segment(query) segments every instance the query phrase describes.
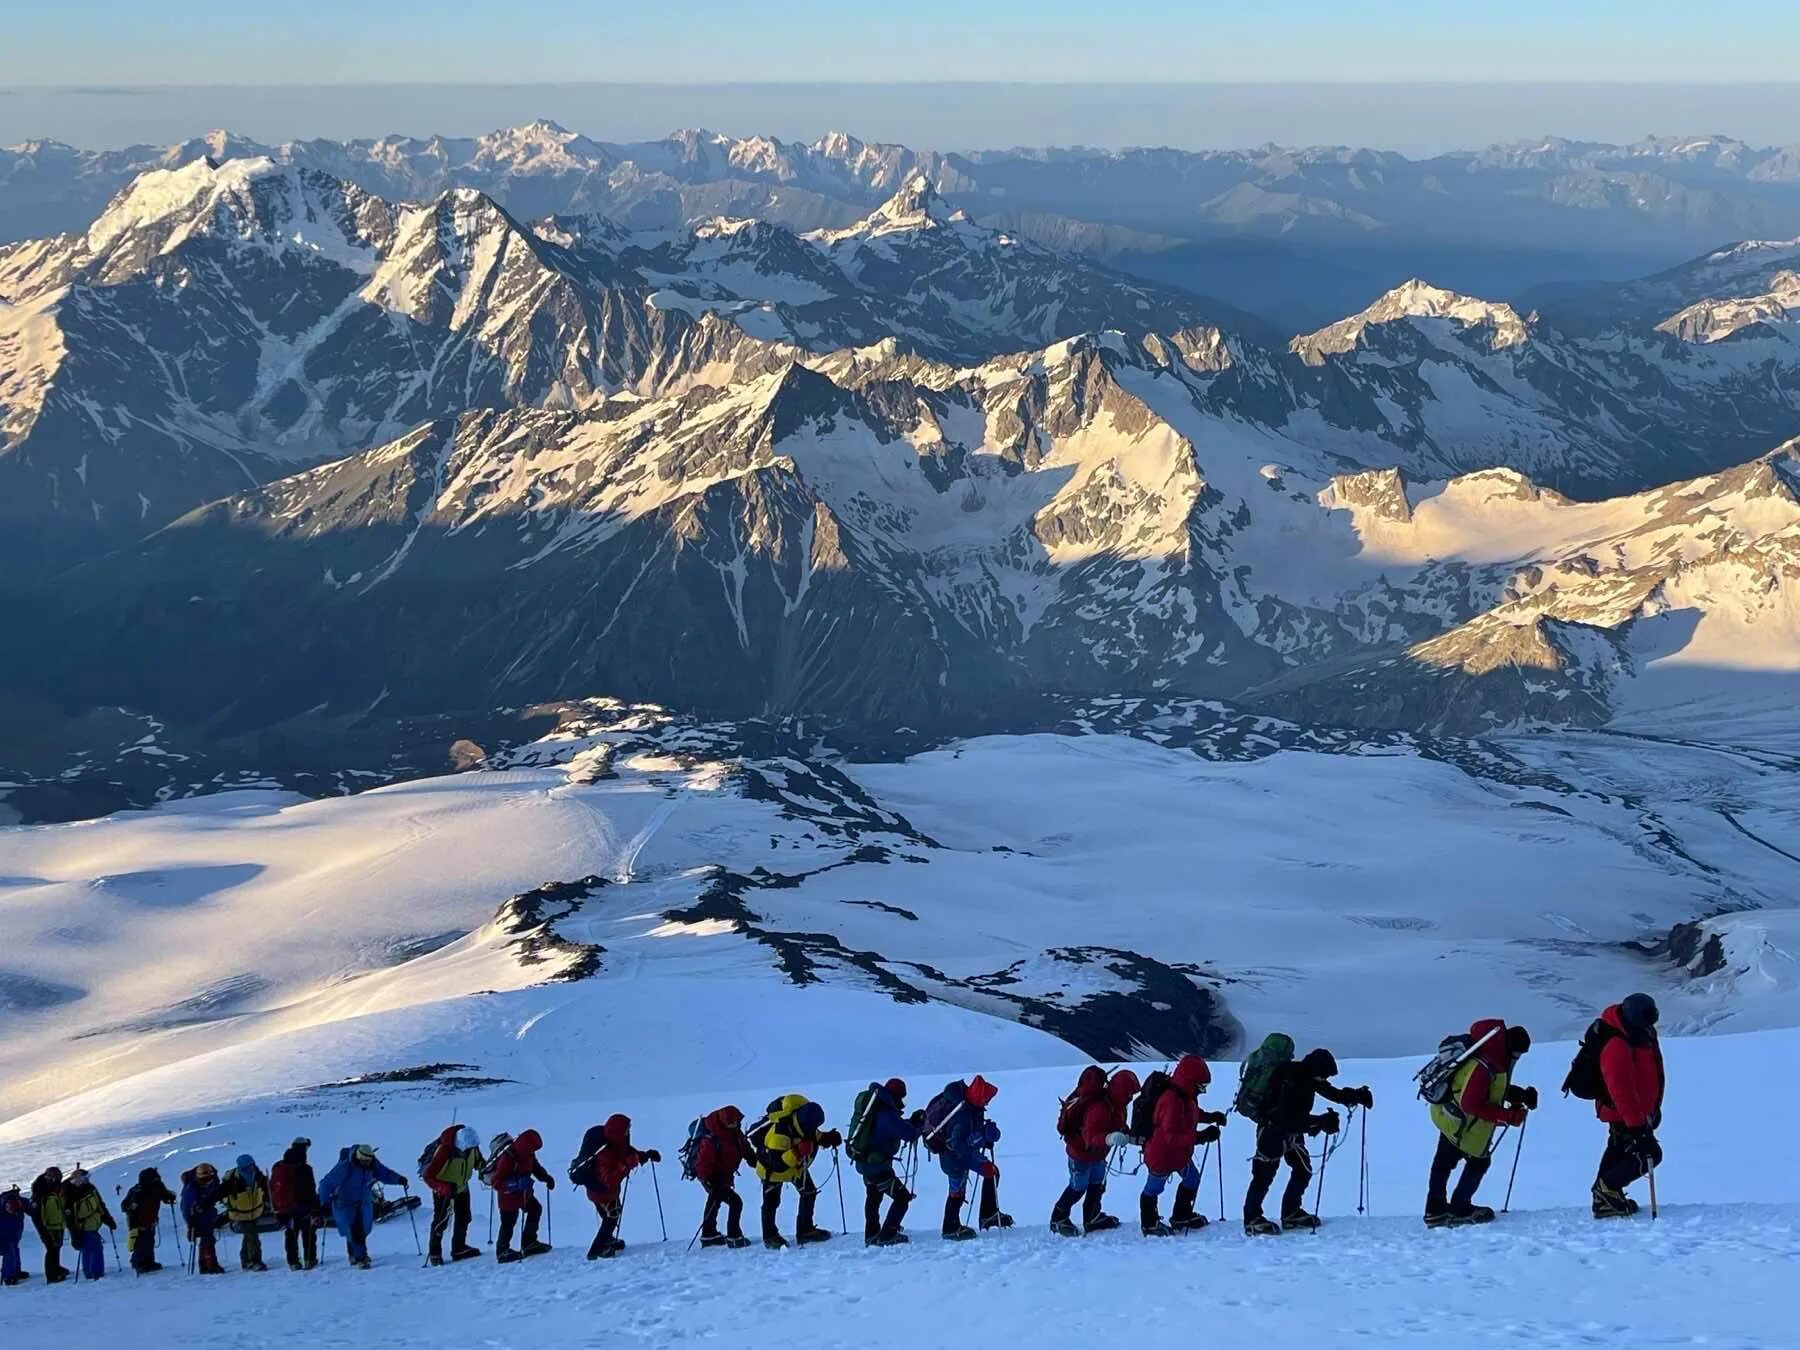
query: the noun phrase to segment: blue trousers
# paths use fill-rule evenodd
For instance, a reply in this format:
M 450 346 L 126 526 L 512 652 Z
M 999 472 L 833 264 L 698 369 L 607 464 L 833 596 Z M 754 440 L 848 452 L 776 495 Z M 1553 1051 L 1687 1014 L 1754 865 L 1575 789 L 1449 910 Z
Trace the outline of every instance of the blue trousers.
M 20 1239 L 14 1238 L 0 1244 L 0 1278 L 10 1282 L 23 1271 L 20 1253 Z
M 99 1230 L 79 1232 L 74 1235 L 74 1245 L 80 1259 L 82 1278 L 95 1281 L 105 1275 L 105 1240 Z
M 1081 1162 L 1071 1159 L 1068 1164 L 1069 1186 L 1071 1190 L 1084 1191 L 1094 1186 L 1105 1187 L 1108 1173 L 1106 1160 L 1090 1163 Z
M 1142 1190 L 1143 1195 L 1151 1197 L 1159 1197 L 1172 1173 L 1152 1173 L 1148 1175 Z M 1199 1172 L 1191 1160 L 1180 1173 L 1182 1187 L 1188 1189 L 1197 1191 L 1201 1180 Z

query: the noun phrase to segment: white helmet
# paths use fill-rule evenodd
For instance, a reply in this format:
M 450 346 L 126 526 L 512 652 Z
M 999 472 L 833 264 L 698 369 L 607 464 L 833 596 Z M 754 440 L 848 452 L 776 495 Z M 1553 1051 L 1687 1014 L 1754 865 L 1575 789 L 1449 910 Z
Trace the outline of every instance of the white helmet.
M 479 1137 L 470 1126 L 465 1125 L 460 1127 L 455 1137 L 456 1147 L 460 1150 L 467 1151 L 479 1148 Z

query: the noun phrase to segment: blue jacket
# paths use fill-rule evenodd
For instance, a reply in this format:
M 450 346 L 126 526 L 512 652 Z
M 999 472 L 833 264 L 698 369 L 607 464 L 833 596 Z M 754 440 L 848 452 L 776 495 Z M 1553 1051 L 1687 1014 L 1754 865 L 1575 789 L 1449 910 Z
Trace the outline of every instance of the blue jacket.
M 9 1201 L 16 1200 L 18 1204 L 18 1213 L 11 1212 L 6 1203 L 0 1203 L 0 1246 L 13 1246 L 21 1241 L 27 1217 L 30 1213 L 29 1201 L 19 1192 L 10 1192 L 6 1194 Z
M 951 1117 L 939 1136 L 941 1166 L 946 1172 L 954 1174 L 972 1171 L 983 1159 L 983 1150 L 998 1142 L 1000 1133 L 998 1125 L 987 1119 L 984 1111 L 966 1100 Z
M 318 1192 L 321 1207 L 331 1209 L 334 1215 L 350 1216 L 362 1211 L 366 1227 L 372 1219 L 374 1204 L 372 1188 L 375 1182 L 400 1186 L 406 1185 L 406 1179 L 382 1164 L 378 1158 L 367 1168 L 351 1162 L 351 1148 L 340 1149 L 339 1161 L 326 1175 L 319 1185 Z
M 180 1213 L 184 1221 L 197 1231 L 209 1231 L 219 1226 L 222 1221 L 217 1211 L 217 1206 L 222 1198 L 223 1189 L 222 1182 L 217 1178 L 203 1185 L 196 1179 L 191 1169 L 182 1175 L 182 1186 L 179 1202 Z
M 866 1108 L 869 1124 L 865 1157 L 857 1165 L 859 1171 L 870 1169 L 880 1170 L 890 1165 L 901 1148 L 919 1137 L 923 1126 L 906 1118 L 902 1112 L 902 1105 L 881 1085 L 871 1084 L 872 1093 Z

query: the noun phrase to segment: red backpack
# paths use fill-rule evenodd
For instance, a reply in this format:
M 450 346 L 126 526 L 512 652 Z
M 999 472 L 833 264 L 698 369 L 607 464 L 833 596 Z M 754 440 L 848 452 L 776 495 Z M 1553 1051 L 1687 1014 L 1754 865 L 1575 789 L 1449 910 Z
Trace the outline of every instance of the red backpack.
M 296 1174 L 301 1165 L 284 1159 L 273 1166 L 269 1174 L 270 1198 L 274 1210 L 279 1216 L 294 1213 L 303 1207 L 299 1179 Z
M 1086 1107 L 1104 1095 L 1106 1088 L 1106 1073 L 1101 1067 L 1091 1065 L 1082 1071 L 1074 1092 L 1063 1100 L 1057 1122 L 1057 1132 L 1066 1142 L 1079 1138 Z

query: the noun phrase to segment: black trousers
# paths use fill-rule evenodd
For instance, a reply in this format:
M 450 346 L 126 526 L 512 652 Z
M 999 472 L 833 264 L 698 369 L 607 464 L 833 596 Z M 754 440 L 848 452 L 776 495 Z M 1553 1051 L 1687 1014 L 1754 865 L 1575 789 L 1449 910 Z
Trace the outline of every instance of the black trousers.
M 522 1208 L 502 1209 L 498 1246 L 503 1251 L 508 1249 L 516 1226 L 523 1214 L 522 1245 L 530 1245 L 537 1242 L 543 1207 L 534 1194 L 525 1198 Z
M 799 1196 L 796 1232 L 802 1232 L 815 1227 L 814 1214 L 818 1193 L 817 1184 L 809 1173 L 803 1172 L 791 1182 L 763 1181 L 761 1212 L 763 1237 L 777 1236 L 776 1217 L 784 1187 L 792 1184 Z
M 706 1184 L 706 1200 L 703 1210 L 702 1237 L 718 1236 L 717 1219 L 721 1205 L 727 1210 L 727 1237 L 741 1237 L 741 1219 L 743 1200 L 730 1179 Z
M 61 1263 L 60 1257 L 66 1229 L 40 1229 L 39 1234 L 44 1246 L 45 1271 L 46 1279 L 51 1281 L 61 1278 L 66 1273 Z
M 1466 1214 L 1472 1206 L 1475 1193 L 1490 1167 L 1492 1161 L 1488 1156 L 1470 1157 L 1446 1136 L 1440 1133 L 1436 1151 L 1430 1168 L 1426 1214 L 1448 1212 Z M 1463 1167 L 1454 1192 L 1446 1201 L 1446 1191 L 1450 1177 L 1460 1163 Z
M 452 1252 L 467 1247 L 467 1235 L 471 1220 L 471 1200 L 468 1190 L 460 1190 L 447 1195 L 434 1192 L 432 1197 L 433 1207 L 429 1236 L 429 1252 L 433 1255 L 442 1255 L 442 1241 L 447 1230 L 450 1234 Z
M 1596 1178 L 1599 1183 L 1618 1192 L 1645 1176 L 1652 1165 L 1660 1165 L 1663 1156 L 1660 1144 L 1650 1135 L 1646 1147 L 1639 1148 L 1628 1128 L 1618 1124 L 1611 1124 Z
M 872 1238 L 884 1233 L 890 1237 L 900 1230 L 907 1210 L 915 1197 L 893 1171 L 889 1169 L 864 1178 L 865 1190 L 865 1238 Z M 885 1221 L 882 1217 L 883 1201 L 892 1198 Z
M 309 1269 L 317 1264 L 317 1229 L 310 1215 L 289 1215 L 282 1220 L 286 1258 L 290 1265 L 302 1262 Z
M 1313 1167 L 1304 1135 L 1290 1135 L 1275 1127 L 1264 1126 L 1259 1129 L 1256 1140 L 1256 1152 L 1251 1165 L 1251 1180 L 1244 1199 L 1244 1219 L 1263 1217 L 1263 1203 L 1284 1161 L 1290 1170 L 1289 1180 L 1283 1194 L 1281 1213 L 1283 1217 L 1304 1208 L 1305 1194 L 1313 1176 Z

